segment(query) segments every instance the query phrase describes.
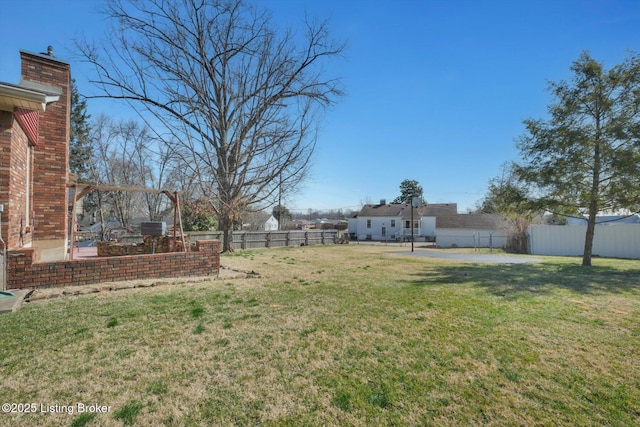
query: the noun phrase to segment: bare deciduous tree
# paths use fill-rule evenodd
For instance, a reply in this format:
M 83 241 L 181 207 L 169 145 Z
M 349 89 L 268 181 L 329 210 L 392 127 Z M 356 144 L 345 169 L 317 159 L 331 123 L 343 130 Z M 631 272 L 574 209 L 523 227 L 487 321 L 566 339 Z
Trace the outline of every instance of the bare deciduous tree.
M 89 167 L 87 178 L 89 184 L 104 184 L 113 186 L 163 189 L 171 173 L 172 164 L 167 154 L 157 149 L 155 141 L 148 128 L 134 121 L 115 122 L 105 115 L 101 115 L 92 124 L 90 138 L 92 151 L 87 162 Z M 101 223 L 105 223 L 102 214 L 106 211 L 112 213 L 123 226 L 128 227 L 134 213 L 144 213 L 152 220 L 159 220 L 173 208 L 164 194 L 135 193 L 124 191 L 110 191 L 105 193 L 98 191 L 93 196 L 101 218 Z
M 102 93 L 97 96 L 121 99 L 143 107 L 139 112 L 152 114 L 166 130 L 173 155 L 181 159 L 197 180 L 203 193 L 211 200 L 219 219 L 219 226 L 224 232 L 223 251 L 231 251 L 230 233 L 240 213 L 253 206 L 273 203 L 277 191 L 295 187 L 306 175 L 315 146 L 317 113 L 333 103 L 341 94 L 337 79 L 325 78 L 325 62 L 341 55 L 344 45 L 330 40 L 326 22 L 305 21 L 303 34 L 288 30 L 280 31 L 271 21 L 269 14 L 236 0 L 151 0 L 137 1 L 109 0 L 107 14 L 115 24 L 109 43 L 98 49 L 87 44 L 78 44 L 83 57 L 96 67 L 97 76 L 93 81 Z

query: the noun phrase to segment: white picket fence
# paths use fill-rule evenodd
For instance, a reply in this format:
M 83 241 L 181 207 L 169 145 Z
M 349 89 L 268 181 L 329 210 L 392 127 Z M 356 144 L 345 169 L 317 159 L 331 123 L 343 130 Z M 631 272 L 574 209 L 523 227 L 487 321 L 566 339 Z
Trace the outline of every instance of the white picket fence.
M 585 236 L 587 227 L 578 225 L 564 226 L 532 225 L 529 229 L 529 246 L 531 254 L 542 255 L 571 256 L 581 256 L 584 250 Z M 640 259 L 640 224 L 620 224 L 616 225 L 596 225 L 592 253 L 594 256 Z

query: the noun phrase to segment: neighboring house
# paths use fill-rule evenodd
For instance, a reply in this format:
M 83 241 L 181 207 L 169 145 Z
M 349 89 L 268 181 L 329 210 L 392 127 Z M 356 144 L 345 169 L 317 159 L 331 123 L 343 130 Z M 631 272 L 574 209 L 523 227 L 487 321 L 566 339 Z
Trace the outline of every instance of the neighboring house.
M 448 214 L 438 216 L 436 220 L 436 241 L 438 246 L 443 248 L 456 247 L 487 247 L 498 248 L 505 247 L 507 242 L 507 233 L 503 230 L 501 218 L 497 215 L 493 214 L 483 214 L 470 213 L 466 214 Z
M 0 202 L 4 206 L 1 234 L 7 245 L 8 250 L 31 247 L 35 249 L 35 256 L 38 261 L 54 261 L 63 259 L 67 256 L 69 227 L 68 190 L 69 180 L 69 159 L 68 155 L 70 108 L 70 65 L 53 56 L 53 49 L 49 48 L 47 53 L 20 52 L 21 64 L 21 78 L 18 84 L 0 82 Z
M 413 209 L 413 235 L 416 240 L 432 240 L 436 233 L 436 218 L 445 214 L 456 214 L 458 205 L 454 203 L 440 204 L 428 204 L 424 206 L 411 208 L 410 204 L 386 204 L 383 199 L 379 205 L 366 205 L 348 221 L 348 232 L 352 239 L 357 240 L 397 241 L 410 239 L 412 211 Z
M 349 219 L 348 230 L 350 237 L 355 240 L 394 241 L 410 240 L 411 232 L 411 210 L 413 209 L 413 232 L 415 241 L 436 241 L 439 247 L 505 247 L 507 235 L 502 229 L 502 221 L 498 215 L 488 214 L 457 214 L 457 203 L 429 204 L 413 208 L 407 204 L 386 204 L 382 199 L 380 204 L 374 205 L 366 205 L 355 215 Z
M 636 214 L 631 215 L 614 215 L 596 216 L 596 225 L 608 225 L 631 224 L 640 224 L 640 215 Z M 566 225 L 581 225 L 586 226 L 588 222 L 587 218 L 576 218 L 568 217 L 567 220 Z
M 277 219 L 272 215 L 265 221 L 264 226 L 264 230 L 267 231 L 276 231 L 278 230 L 278 226 L 279 224 Z
M 303 231 L 310 230 L 314 228 L 315 228 L 315 224 L 313 222 L 306 220 L 293 220 L 288 224 L 287 228 L 289 229 L 300 230 L 305 230 Z

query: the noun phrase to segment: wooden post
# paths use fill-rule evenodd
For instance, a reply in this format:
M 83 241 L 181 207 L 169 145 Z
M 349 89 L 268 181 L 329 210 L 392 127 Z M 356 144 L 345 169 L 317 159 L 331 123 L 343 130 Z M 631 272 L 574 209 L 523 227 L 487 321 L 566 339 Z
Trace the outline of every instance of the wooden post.
M 178 216 L 177 197 L 176 200 L 172 200 L 174 208 L 173 225 L 173 237 L 174 245 L 178 244 L 177 243 L 177 214 Z M 183 245 L 184 247 L 184 243 L 183 241 Z
M 180 205 L 178 192 L 177 191 L 173 194 L 175 195 L 176 204 L 176 208 L 178 212 L 178 217 L 180 229 L 181 237 L 183 245 L 183 252 L 187 252 L 187 247 L 186 242 L 184 236 L 183 226 L 182 222 Z
M 72 204 L 71 224 L 70 245 L 69 259 L 73 261 L 73 254 L 75 246 L 75 224 L 76 206 L 77 186 L 75 183 L 73 186 L 74 196 L 72 199 L 73 206 Z

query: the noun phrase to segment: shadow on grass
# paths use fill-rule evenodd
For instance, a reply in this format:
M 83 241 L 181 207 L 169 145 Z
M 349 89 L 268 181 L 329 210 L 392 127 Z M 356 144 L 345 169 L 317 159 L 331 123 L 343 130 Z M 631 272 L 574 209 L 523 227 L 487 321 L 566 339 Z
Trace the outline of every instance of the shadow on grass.
M 415 280 L 410 280 L 411 284 L 417 286 L 468 284 L 483 288 L 491 294 L 511 298 L 516 298 L 541 294 L 548 294 L 558 289 L 565 289 L 584 294 L 605 294 L 628 293 L 640 294 L 640 268 L 631 269 L 608 266 L 601 266 L 583 267 L 579 265 L 549 263 L 496 265 L 490 264 L 461 264 L 431 266 L 427 270 L 415 274 Z

